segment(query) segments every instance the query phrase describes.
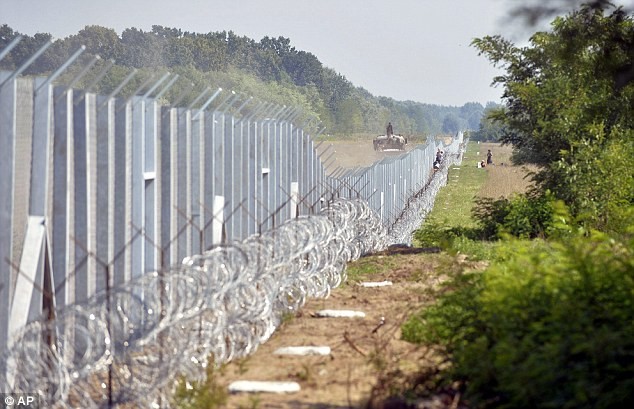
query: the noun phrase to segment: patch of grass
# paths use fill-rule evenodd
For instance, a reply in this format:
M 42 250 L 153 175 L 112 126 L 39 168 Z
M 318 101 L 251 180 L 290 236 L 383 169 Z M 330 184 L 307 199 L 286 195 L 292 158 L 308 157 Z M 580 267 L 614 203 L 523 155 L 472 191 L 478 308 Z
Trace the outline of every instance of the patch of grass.
M 441 189 L 435 200 L 434 207 L 421 227 L 414 235 L 414 244 L 423 247 L 439 247 L 448 251 L 453 254 L 460 252 L 476 256 L 481 260 L 489 252 L 484 248 L 480 248 L 481 244 L 479 240 L 478 225 L 472 214 L 472 209 L 479 192 L 485 184 L 489 175 L 486 169 L 479 168 L 475 165 L 478 152 L 481 148 L 476 142 L 470 142 L 467 147 L 461 167 L 454 166 L 449 169 L 447 186 Z
M 211 360 L 206 369 L 206 377 L 204 381 L 197 382 L 195 381 L 190 382 L 182 376 L 178 381 L 174 393 L 172 397 L 174 406 L 183 409 L 196 409 L 205 408 L 210 409 L 224 407 L 228 398 L 228 393 L 225 387 L 218 382 L 216 374 L 216 369 Z
M 366 256 L 348 264 L 347 268 L 348 274 L 348 278 L 347 283 L 353 285 L 362 281 L 371 280 L 376 276 L 380 276 L 384 277 L 388 275 L 396 280 L 402 280 L 412 282 L 420 282 L 428 280 L 430 276 L 437 276 L 436 269 L 440 264 L 453 262 L 453 257 L 445 253 L 431 253 L 429 254 L 395 254 L 389 255 L 383 254 Z
M 398 257 L 382 256 L 367 256 L 359 259 L 348 264 L 346 270 L 347 270 L 348 278 L 347 282 L 353 284 L 376 275 L 385 273 L 390 271 L 399 265 Z
M 483 197 L 509 197 L 514 193 L 525 192 L 529 184 L 528 179 L 524 178 L 528 171 L 527 169 L 510 165 L 511 148 L 497 144 L 470 142 L 464 155 L 462 165 L 451 167 L 448 174 L 448 184 L 438 193 L 434 207 L 421 227 L 415 234 L 415 245 L 424 247 L 438 246 L 453 254 L 460 253 L 470 255 L 473 259 L 486 260 L 494 255 L 498 244 L 487 241 L 486 235 L 481 231 L 477 220 L 474 216 L 473 210 L 477 200 Z M 476 163 L 486 158 L 486 153 L 489 148 L 494 154 L 494 165 L 479 169 Z
M 495 257 L 500 244 L 497 242 L 492 242 L 488 241 L 476 240 L 463 236 L 458 236 L 451 242 L 451 254 L 468 254 L 472 260 L 490 260 Z
M 245 374 L 248 370 L 249 357 L 245 357 L 243 358 L 239 358 L 234 360 L 238 368 L 238 373 L 241 375 Z
M 435 200 L 434 207 L 428 216 L 427 220 L 432 220 L 446 227 L 475 227 L 475 222 L 471 216 L 471 210 L 474 200 L 487 178 L 487 174 L 486 169 L 477 168 L 475 159 L 478 146 L 475 142 L 470 142 L 467 147 L 461 166 L 453 166 L 449 169 L 448 176 L 448 182 L 446 186 L 440 190 Z
M 517 193 L 523 193 L 527 191 L 532 184 L 529 176 L 529 172 L 533 172 L 537 169 L 535 167 L 515 166 L 508 166 L 491 166 L 486 169 L 489 174 L 487 180 L 478 193 L 479 197 L 486 197 L 496 199 L 501 198 L 508 198 Z
M 524 193 L 532 184 L 529 174 L 537 171 L 537 167 L 533 166 L 516 166 L 512 164 L 511 159 L 513 149 L 509 146 L 505 146 L 495 143 L 483 143 L 478 146 L 480 154 L 477 158 L 481 160 L 486 160 L 486 153 L 489 148 L 493 152 L 494 164 L 485 168 L 488 176 L 478 193 L 478 197 L 484 197 L 496 199 L 502 198 L 508 198 L 516 193 Z

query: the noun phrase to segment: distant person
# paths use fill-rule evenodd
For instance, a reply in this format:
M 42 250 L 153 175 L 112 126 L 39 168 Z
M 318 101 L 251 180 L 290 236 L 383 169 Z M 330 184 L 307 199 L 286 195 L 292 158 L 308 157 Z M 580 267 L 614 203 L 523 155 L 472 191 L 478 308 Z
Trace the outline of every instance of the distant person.
M 389 122 L 387 127 L 386 134 L 389 138 L 393 133 L 393 128 L 391 122 Z
M 487 153 L 487 158 L 486 162 L 487 164 L 491 164 L 493 163 L 492 158 L 492 153 L 490 149 L 489 149 Z
M 480 163 L 480 167 L 483 168 L 487 167 L 486 166 L 485 162 L 483 159 Z

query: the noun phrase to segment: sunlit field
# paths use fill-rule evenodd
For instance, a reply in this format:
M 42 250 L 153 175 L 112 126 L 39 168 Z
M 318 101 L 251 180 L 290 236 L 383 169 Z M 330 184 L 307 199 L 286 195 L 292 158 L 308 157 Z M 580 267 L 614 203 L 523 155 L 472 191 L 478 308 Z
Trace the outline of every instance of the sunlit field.
M 476 197 L 489 197 L 495 199 L 502 197 L 509 197 L 515 193 L 523 193 L 530 184 L 530 179 L 525 177 L 529 170 L 523 166 L 512 166 L 510 162 L 512 148 L 495 143 L 483 143 L 469 142 L 461 166 L 449 168 L 448 183 L 437 195 L 434 207 L 428 218 L 441 222 L 445 225 L 472 227 L 475 222 L 472 218 L 471 212 Z M 492 151 L 494 164 L 483 168 L 478 168 L 477 163 L 482 160 L 486 160 L 486 155 L 488 148 Z
M 537 169 L 535 166 L 513 166 L 510 159 L 512 152 L 512 148 L 495 143 L 482 143 L 478 145 L 479 153 L 478 160 L 486 160 L 486 154 L 488 149 L 492 150 L 493 158 L 493 164 L 481 170 L 488 172 L 488 176 L 478 193 L 478 197 L 487 197 L 497 199 L 501 197 L 507 198 L 513 194 L 525 192 L 531 183 L 529 174 Z M 477 160 L 471 160 L 473 166 L 477 166 Z

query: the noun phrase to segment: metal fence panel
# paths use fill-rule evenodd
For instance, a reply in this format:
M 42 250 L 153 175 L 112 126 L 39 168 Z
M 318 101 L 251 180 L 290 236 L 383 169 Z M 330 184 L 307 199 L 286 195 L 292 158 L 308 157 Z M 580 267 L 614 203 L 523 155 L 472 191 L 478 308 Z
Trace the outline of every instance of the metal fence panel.
M 0 286 L 0 350 L 7 346 L 10 310 L 21 252 L 26 251 L 38 262 L 28 264 L 29 274 L 40 289 L 29 296 L 28 310 L 42 304 L 42 292 L 47 287 L 45 271 L 51 270 L 56 308 L 62 308 L 150 272 L 162 270 L 223 241 L 240 241 L 249 236 L 276 228 L 292 217 L 317 213 L 331 201 L 339 197 L 365 200 L 386 228 L 394 227 L 412 203 L 412 198 L 426 186 L 434 174 L 431 165 L 437 146 L 432 140 L 398 157 L 387 158 L 366 168 L 338 169 L 328 175 L 309 132 L 293 121 L 301 111 L 266 105 L 262 115 L 240 116 L 227 108 L 202 112 L 183 107 L 166 107 L 146 95 L 123 99 L 96 95 L 60 86 L 42 86 L 44 79 L 20 78 L 9 81 L 0 89 L 0 195 Z M 51 269 L 45 266 L 48 245 L 51 250 Z M 457 138 L 446 150 L 456 149 L 462 139 Z M 37 316 L 30 312 L 20 315 L 30 320 Z M 0 71 L 0 82 L 12 75 Z

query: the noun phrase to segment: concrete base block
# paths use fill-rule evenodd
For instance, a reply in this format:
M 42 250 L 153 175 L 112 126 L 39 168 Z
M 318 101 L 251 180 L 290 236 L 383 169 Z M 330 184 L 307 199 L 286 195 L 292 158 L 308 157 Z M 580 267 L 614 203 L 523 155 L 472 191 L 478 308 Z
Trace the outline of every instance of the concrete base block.
M 390 281 L 383 281 L 381 282 L 363 282 L 359 283 L 360 286 L 365 287 L 376 287 L 391 286 L 393 283 Z
M 331 348 L 327 346 L 291 346 L 289 347 L 284 347 L 276 349 L 274 352 L 275 355 L 294 355 L 298 356 L 317 355 L 326 356 L 331 354 Z
M 331 318 L 365 318 L 365 313 L 360 311 L 344 310 L 320 310 L 315 313 L 317 317 L 326 318 L 324 317 Z
M 230 393 L 256 393 L 260 392 L 271 393 L 293 393 L 298 392 L 302 389 L 299 384 L 295 382 L 258 381 L 247 381 L 243 380 L 233 382 L 229 385 L 228 389 Z

